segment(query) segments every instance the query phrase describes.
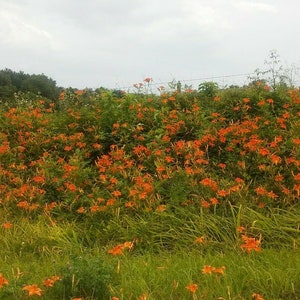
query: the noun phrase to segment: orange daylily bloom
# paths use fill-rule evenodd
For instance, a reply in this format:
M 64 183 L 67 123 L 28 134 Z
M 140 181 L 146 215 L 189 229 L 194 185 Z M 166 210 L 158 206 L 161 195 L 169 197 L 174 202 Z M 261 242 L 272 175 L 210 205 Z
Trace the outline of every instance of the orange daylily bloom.
M 195 293 L 197 291 L 198 287 L 198 285 L 196 284 L 191 284 L 187 286 L 186 285 L 186 290 L 187 288 L 190 292 Z
M 117 245 L 111 249 L 107 251 L 109 252 L 107 253 L 114 255 L 112 256 L 121 255 L 123 254 L 124 246 L 123 244 L 118 244 L 120 245 Z
M 0 288 L 4 287 L 2 286 L 4 285 L 8 285 L 8 280 L 4 277 L 3 276 L 1 272 L 0 274 Z
M 260 294 L 254 293 L 252 295 L 252 299 L 257 300 L 264 300 L 264 299 Z
M 202 270 L 202 274 L 211 274 L 215 268 L 209 265 L 205 265 Z
M 247 235 L 243 235 L 242 238 L 244 242 L 245 243 L 241 245 L 241 248 L 249 253 L 250 252 L 253 250 L 254 251 L 260 252 L 261 250 L 260 245 L 261 241 L 254 238 L 248 237 Z
M 38 296 L 42 296 L 43 291 L 36 285 L 38 284 L 34 284 L 32 285 L 28 285 L 23 287 L 22 290 L 27 291 L 29 296 L 38 295 Z
M 217 274 L 224 275 L 225 267 L 226 266 L 222 266 L 218 268 L 208 265 L 205 265 L 202 270 L 202 274 L 213 274 L 211 273 Z
M 4 227 L 2 228 L 9 229 L 14 225 L 12 223 L 8 222 L 4 223 L 3 224 L 2 226 Z
M 198 244 L 203 244 L 205 241 L 205 236 L 199 236 L 201 237 L 197 237 L 194 242 Z

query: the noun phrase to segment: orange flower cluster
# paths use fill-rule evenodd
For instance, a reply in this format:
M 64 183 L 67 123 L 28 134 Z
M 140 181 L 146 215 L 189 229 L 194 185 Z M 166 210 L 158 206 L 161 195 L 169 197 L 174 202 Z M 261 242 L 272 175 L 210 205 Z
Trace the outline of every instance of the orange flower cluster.
M 225 271 L 225 266 L 224 266 L 217 268 L 210 265 L 205 265 L 202 270 L 202 274 L 213 274 L 224 275 Z
M 127 249 L 132 250 L 134 245 L 133 242 L 129 242 L 129 241 L 117 245 L 111 249 L 108 250 L 108 253 L 113 255 L 114 256 L 118 255 L 122 255 L 124 250 Z
M 243 236 L 242 234 L 242 239 L 244 243 L 239 247 L 247 252 L 256 251 L 256 252 L 260 252 L 261 250 L 260 246 L 261 242 L 260 238 L 259 240 L 258 240 L 252 237 L 248 237 L 245 233 Z
M 0 290 L 3 286 L 4 285 L 8 285 L 9 284 L 8 280 L 4 277 L 3 276 L 1 272 L 0 274 Z

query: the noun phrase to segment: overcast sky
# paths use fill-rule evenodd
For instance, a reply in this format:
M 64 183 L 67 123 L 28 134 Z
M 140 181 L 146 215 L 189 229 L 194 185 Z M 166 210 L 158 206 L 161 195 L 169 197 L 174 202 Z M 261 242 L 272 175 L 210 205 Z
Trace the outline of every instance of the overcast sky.
M 146 77 L 152 77 L 155 83 L 177 80 L 187 80 L 239 74 L 250 73 L 259 68 L 263 69 L 265 60 L 273 48 L 279 54 L 283 65 L 300 67 L 300 0 L 153 0 L 149 1 L 131 0 L 0 0 L 0 69 L 6 68 L 31 74 L 44 74 L 56 80 L 58 86 L 83 88 L 87 87 L 94 88 L 102 86 L 110 88 L 123 88 L 142 81 Z M 242 78 L 233 77 L 225 80 L 235 81 Z

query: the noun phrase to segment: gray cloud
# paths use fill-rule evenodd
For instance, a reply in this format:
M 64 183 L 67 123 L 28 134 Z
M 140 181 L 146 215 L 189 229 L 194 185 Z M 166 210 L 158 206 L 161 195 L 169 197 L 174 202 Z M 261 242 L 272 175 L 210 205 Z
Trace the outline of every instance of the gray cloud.
M 0 66 L 32 73 L 45 73 L 56 80 L 60 86 L 95 87 L 102 85 L 110 87 L 128 85 L 142 80 L 144 76 L 151 76 L 157 81 L 165 81 L 174 78 L 187 79 L 250 72 L 261 65 L 271 49 L 276 49 L 285 60 L 294 63 L 299 63 L 299 55 L 295 49 L 299 49 L 299 41 L 295 37 L 299 36 L 300 21 L 297 15 L 300 5 L 296 0 L 287 1 L 279 0 L 268 1 L 232 0 L 179 0 L 151 1 L 132 0 L 128 1 L 118 0 L 54 0 L 50 1 L 30 0 L 0 0 Z

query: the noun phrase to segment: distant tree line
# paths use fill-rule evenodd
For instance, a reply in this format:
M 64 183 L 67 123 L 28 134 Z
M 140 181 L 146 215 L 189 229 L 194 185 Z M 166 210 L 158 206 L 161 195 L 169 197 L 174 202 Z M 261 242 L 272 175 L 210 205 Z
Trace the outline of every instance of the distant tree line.
M 47 98 L 53 100 L 57 99 L 62 88 L 57 87 L 56 82 L 52 79 L 43 74 L 27 74 L 22 71 L 16 72 L 9 69 L 0 70 L 0 100 L 6 100 L 12 98 L 16 92 L 27 92 Z

